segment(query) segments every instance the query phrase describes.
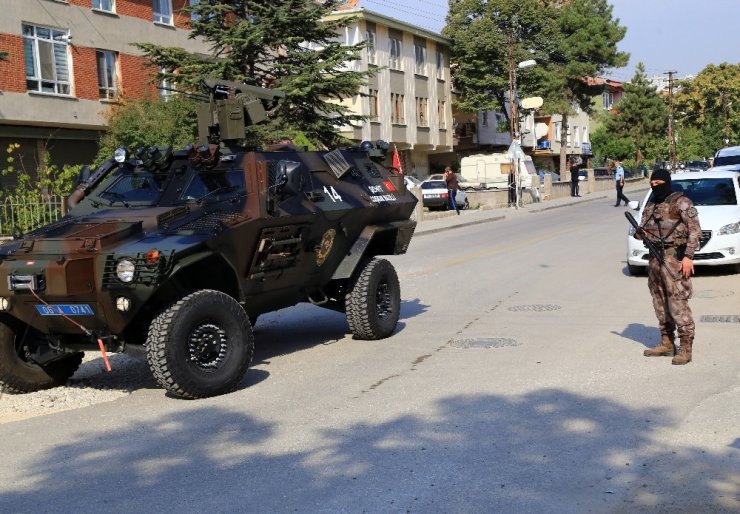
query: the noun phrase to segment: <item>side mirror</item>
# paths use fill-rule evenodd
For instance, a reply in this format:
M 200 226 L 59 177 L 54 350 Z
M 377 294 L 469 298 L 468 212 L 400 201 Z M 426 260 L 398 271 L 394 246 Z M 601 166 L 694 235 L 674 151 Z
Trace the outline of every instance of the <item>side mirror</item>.
M 640 202 L 638 201 L 632 200 L 634 201 L 629 201 L 628 204 L 629 208 L 633 210 L 639 210 L 640 206 Z
M 80 171 L 78 179 L 77 185 L 84 183 L 85 183 L 89 180 L 90 176 L 90 169 L 88 165 L 84 165 Z
M 283 160 L 278 161 L 275 185 L 276 190 L 283 194 L 290 194 L 295 195 L 307 190 L 311 190 L 310 181 L 310 176 L 307 170 L 298 162 Z

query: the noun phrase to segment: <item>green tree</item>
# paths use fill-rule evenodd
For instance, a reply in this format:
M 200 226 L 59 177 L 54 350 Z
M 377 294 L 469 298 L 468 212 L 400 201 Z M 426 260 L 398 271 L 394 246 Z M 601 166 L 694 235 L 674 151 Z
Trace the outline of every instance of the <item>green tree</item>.
M 8 59 L 8 53 L 3 51 L 0 51 L 0 60 L 4 60 L 3 61 Z
M 509 115 L 506 108 L 511 72 L 515 70 L 516 63 L 543 55 L 550 41 L 552 26 L 548 1 L 542 0 L 460 0 L 450 3 L 450 7 L 442 34 L 451 39 L 451 63 L 456 88 L 460 91 L 459 108 L 467 113 L 482 110 L 499 110 Z M 517 79 L 518 89 L 531 90 L 528 84 L 536 83 L 538 73 L 535 68 Z
M 693 151 L 688 158 L 702 157 L 728 144 L 737 144 L 740 139 L 740 81 L 740 64 L 730 64 L 724 63 L 717 66 L 710 64 L 692 79 L 680 82 L 674 103 L 674 110 L 680 134 L 688 129 L 694 128 L 699 134 L 691 134 L 706 146 L 703 151 L 697 155 Z M 682 155 L 681 143 L 679 145 L 679 155 Z
M 268 2 L 253 0 L 203 0 L 185 9 L 194 14 L 190 38 L 200 38 L 210 45 L 212 56 L 206 57 L 177 48 L 143 44 L 138 45 L 158 69 L 166 69 L 157 77 L 171 79 L 180 87 L 197 90 L 201 79 L 210 77 L 278 88 L 288 96 L 272 110 L 269 122 L 248 130 L 246 143 L 257 145 L 294 137 L 302 131 L 313 143 L 329 146 L 345 141 L 339 135 L 338 128 L 363 119 L 340 102 L 356 95 L 370 73 L 352 70 L 347 63 L 358 58 L 364 43 L 346 46 L 338 41 L 338 33 L 353 20 L 349 17 L 323 19 L 343 2 L 336 0 L 317 2 L 310 0 L 275 0 Z
M 101 138 L 97 160 L 98 163 L 112 157 L 116 148 L 125 147 L 133 151 L 142 147 L 173 145 L 176 149 L 195 142 L 196 123 L 195 102 L 183 95 L 174 94 L 167 102 L 159 98 L 147 98 L 124 102 L 111 108 L 107 116 L 108 131 Z
M 553 41 L 544 66 L 545 74 L 543 82 L 545 101 L 543 111 L 562 115 L 560 166 L 561 174 L 566 168 L 568 118 L 574 111 L 575 105 L 587 113 L 592 111 L 592 97 L 600 92 L 600 87 L 591 85 L 586 81 L 586 77 L 596 77 L 602 75 L 606 69 L 625 66 L 629 58 L 629 54 L 617 50 L 617 43 L 624 38 L 626 31 L 612 16 L 613 7 L 604 0 L 572 0 L 559 9 L 559 15 L 551 17 L 555 25 Z
M 640 62 L 636 68 L 635 75 L 625 86 L 625 93 L 622 99 L 607 117 L 603 126 L 592 135 L 592 143 L 601 155 L 614 159 L 629 161 L 639 161 L 641 156 L 647 159 L 664 159 L 667 155 L 668 150 L 667 127 L 668 113 L 665 99 L 660 96 L 654 86 L 646 77 L 644 65 Z M 617 153 L 607 154 L 605 149 Z M 613 142 L 619 140 L 619 145 Z

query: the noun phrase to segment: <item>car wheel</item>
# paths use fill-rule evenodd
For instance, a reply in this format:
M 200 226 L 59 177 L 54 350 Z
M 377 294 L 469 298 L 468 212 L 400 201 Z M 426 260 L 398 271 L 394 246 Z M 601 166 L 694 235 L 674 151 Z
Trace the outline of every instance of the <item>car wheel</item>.
M 381 339 L 390 336 L 395 329 L 400 315 L 400 286 L 395 269 L 389 261 L 379 258 L 363 259 L 350 280 L 348 292 L 345 298 L 345 310 L 350 329 L 356 339 L 369 340 Z
M 626 266 L 628 267 L 628 271 L 631 276 L 639 276 L 644 275 L 646 267 L 642 266 L 637 266 L 629 264 Z
M 199 290 L 184 297 L 166 309 L 154 319 L 150 327 L 147 342 L 147 360 L 153 375 L 159 384 L 177 397 L 191 399 L 220 395 L 235 390 L 243 378 L 251 361 L 254 348 L 254 338 L 246 312 L 233 298 L 219 291 L 209 290 Z
M 84 354 L 80 352 L 65 355 L 60 358 L 45 365 L 41 365 L 29 360 L 25 356 L 25 347 L 32 345 L 35 341 L 42 344 L 47 344 L 42 339 L 43 335 L 32 329 L 19 325 L 14 327 L 0 319 L 0 386 L 7 391 L 15 393 L 28 393 L 63 385 L 74 374 L 81 364 Z M 30 342 L 24 339 L 31 338 Z

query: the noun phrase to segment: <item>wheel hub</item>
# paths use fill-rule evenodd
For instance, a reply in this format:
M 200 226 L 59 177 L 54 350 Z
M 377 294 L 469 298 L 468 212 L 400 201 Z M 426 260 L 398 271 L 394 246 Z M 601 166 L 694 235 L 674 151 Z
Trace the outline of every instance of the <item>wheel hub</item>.
M 211 370 L 217 368 L 224 360 L 227 350 L 227 339 L 226 332 L 216 324 L 212 323 L 203 323 L 198 325 L 191 331 L 188 343 L 188 348 L 190 359 L 197 367 L 207 370 Z

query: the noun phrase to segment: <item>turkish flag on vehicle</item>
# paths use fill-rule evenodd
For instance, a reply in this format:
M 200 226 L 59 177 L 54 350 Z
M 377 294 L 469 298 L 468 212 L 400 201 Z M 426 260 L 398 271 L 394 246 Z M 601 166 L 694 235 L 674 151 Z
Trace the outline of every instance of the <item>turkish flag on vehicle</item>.
M 396 146 L 394 144 L 394 152 L 393 156 L 392 165 L 397 171 L 395 172 L 403 175 L 404 174 L 400 156 Z

